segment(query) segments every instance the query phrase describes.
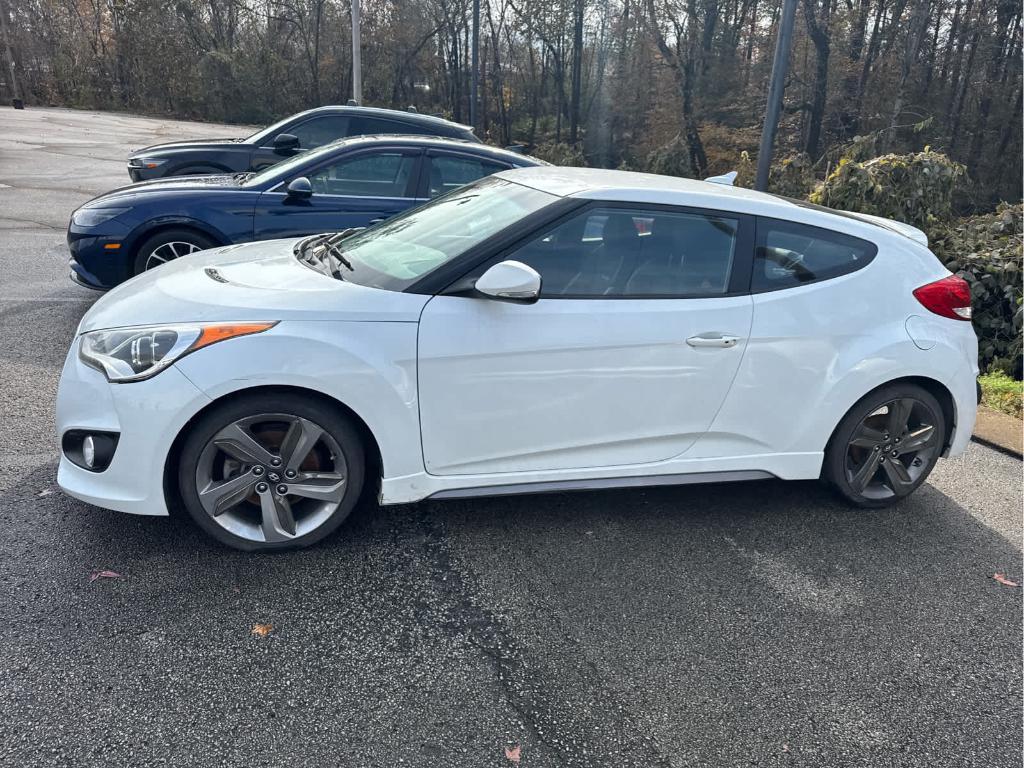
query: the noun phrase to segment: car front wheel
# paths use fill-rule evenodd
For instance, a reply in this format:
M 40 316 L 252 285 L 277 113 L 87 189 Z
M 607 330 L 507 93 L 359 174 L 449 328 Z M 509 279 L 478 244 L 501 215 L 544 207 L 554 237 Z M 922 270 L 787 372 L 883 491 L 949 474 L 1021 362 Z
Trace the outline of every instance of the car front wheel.
M 259 394 L 236 399 L 204 415 L 193 427 L 183 445 L 179 463 L 178 484 L 186 508 L 199 527 L 227 546 L 250 551 L 265 551 L 300 548 L 315 543 L 334 531 L 348 516 L 359 497 L 364 479 L 364 451 L 358 432 L 342 414 L 316 400 L 289 394 Z
M 197 232 L 187 229 L 174 229 L 161 232 L 149 238 L 139 247 L 135 260 L 135 274 L 139 274 L 185 255 L 214 247 L 216 243 Z
M 945 442 L 946 428 L 944 414 L 937 400 L 925 389 L 909 383 L 884 387 L 866 396 L 851 409 L 837 428 L 827 450 L 825 460 L 825 475 L 847 500 L 860 507 L 881 507 L 889 505 L 910 494 L 925 481 L 937 462 Z

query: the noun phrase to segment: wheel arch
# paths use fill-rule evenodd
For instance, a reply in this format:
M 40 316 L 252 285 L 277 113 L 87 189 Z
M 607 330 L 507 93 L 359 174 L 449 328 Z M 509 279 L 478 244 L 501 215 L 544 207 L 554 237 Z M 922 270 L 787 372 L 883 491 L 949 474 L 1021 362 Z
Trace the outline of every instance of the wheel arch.
M 200 162 L 184 162 L 176 166 L 164 176 L 169 177 L 184 175 L 193 175 L 185 172 L 195 172 L 196 176 L 207 172 L 216 173 L 228 173 L 232 172 L 230 168 L 223 164 L 209 161 L 204 161 Z
M 225 394 L 207 403 L 187 420 L 178 431 L 165 458 L 163 472 L 163 489 L 166 506 L 172 515 L 184 512 L 178 488 L 177 477 L 180 456 L 184 441 L 196 422 L 210 411 L 238 398 L 261 394 L 291 394 L 318 400 L 325 405 L 344 414 L 356 428 L 362 441 L 366 457 L 366 480 L 363 493 L 378 491 L 382 472 L 382 455 L 376 438 L 364 419 L 348 405 L 320 391 L 295 385 L 266 385 L 239 389 Z
M 170 218 L 164 217 L 147 223 L 132 233 L 130 251 L 132 260 L 137 255 L 138 249 L 144 241 L 162 232 L 175 229 L 189 229 L 210 239 L 214 240 L 216 246 L 225 246 L 233 242 L 217 229 L 203 222 L 187 217 L 176 217 Z
M 955 431 L 957 414 L 955 400 L 952 393 L 946 385 L 931 377 L 911 375 L 888 380 L 872 388 L 858 397 L 845 409 L 833 428 L 825 445 L 825 453 L 829 450 L 839 426 L 853 407 L 862 400 L 877 391 L 886 387 L 901 384 L 912 384 L 923 388 L 936 399 L 942 408 L 945 425 L 942 456 L 950 449 Z

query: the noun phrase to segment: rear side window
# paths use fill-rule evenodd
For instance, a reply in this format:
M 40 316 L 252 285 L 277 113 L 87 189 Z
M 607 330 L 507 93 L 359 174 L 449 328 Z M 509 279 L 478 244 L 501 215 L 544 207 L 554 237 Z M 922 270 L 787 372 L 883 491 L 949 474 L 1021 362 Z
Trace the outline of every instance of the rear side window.
M 435 135 L 433 131 L 418 123 L 409 122 L 409 123 L 364 116 L 357 116 L 352 119 L 351 135 L 403 134 L 410 135 Z
M 474 157 L 464 156 L 441 155 L 428 157 L 429 169 L 429 186 L 428 193 L 431 198 L 450 192 L 464 185 L 508 168 L 506 165 Z
M 872 243 L 852 236 L 821 228 L 773 219 L 759 218 L 757 224 L 757 244 L 752 279 L 751 290 L 756 293 L 783 289 L 832 278 L 855 271 L 867 265 L 877 253 L 877 247 Z

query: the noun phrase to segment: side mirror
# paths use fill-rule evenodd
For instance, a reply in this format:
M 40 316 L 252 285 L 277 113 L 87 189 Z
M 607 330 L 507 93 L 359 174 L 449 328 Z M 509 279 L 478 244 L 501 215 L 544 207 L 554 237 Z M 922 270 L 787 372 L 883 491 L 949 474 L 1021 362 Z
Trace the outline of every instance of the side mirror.
M 273 141 L 273 150 L 275 154 L 287 155 L 292 153 L 299 149 L 300 145 L 298 137 L 292 134 L 283 133 L 276 136 Z
M 313 189 L 311 183 L 307 177 L 298 177 L 290 182 L 286 188 L 288 197 L 296 199 L 309 199 L 313 194 Z
M 507 260 L 494 265 L 487 270 L 476 281 L 474 286 L 476 290 L 487 296 L 500 300 L 522 303 L 532 303 L 538 300 L 542 283 L 541 275 L 531 267 L 519 261 Z

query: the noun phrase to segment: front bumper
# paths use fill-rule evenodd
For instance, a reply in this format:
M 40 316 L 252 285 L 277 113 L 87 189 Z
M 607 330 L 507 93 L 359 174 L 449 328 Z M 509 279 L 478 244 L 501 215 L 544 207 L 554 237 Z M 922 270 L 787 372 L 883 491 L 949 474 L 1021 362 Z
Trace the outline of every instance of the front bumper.
M 69 495 L 94 505 L 127 513 L 147 515 L 168 515 L 164 491 L 164 471 L 168 454 L 176 436 L 192 416 L 211 400 L 173 366 L 144 381 L 111 385 L 100 372 L 80 362 L 77 352 L 79 343 L 76 338 L 66 359 L 58 390 L 56 412 L 58 447 L 64 434 L 71 429 L 118 434 L 119 440 L 110 465 L 102 472 L 91 471 L 74 464 L 62 451 L 57 478 L 59 486 Z
M 127 166 L 128 173 L 133 183 L 161 178 L 164 174 L 165 163 L 155 168 L 149 169 L 139 166 L 133 165 L 130 160 Z
M 73 281 L 81 285 L 98 290 L 108 290 L 130 278 L 133 271 L 130 257 L 127 251 L 123 233 L 99 234 L 75 232 L 74 227 L 69 227 L 67 234 L 67 242 L 70 255 L 69 262 L 70 276 Z M 118 243 L 121 247 L 115 250 L 106 249 L 104 245 Z

